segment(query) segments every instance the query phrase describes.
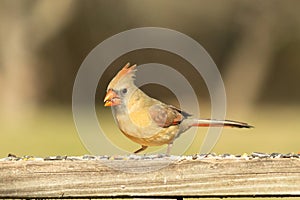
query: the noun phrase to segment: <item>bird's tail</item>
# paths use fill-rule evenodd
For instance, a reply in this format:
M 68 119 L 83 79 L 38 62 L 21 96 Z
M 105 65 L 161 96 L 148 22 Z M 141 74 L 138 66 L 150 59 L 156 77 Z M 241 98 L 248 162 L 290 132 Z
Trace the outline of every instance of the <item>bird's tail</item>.
M 246 123 L 242 122 L 233 121 L 229 120 L 223 120 L 205 119 L 197 119 L 192 125 L 192 126 L 205 127 L 223 127 L 221 126 L 227 127 L 244 128 L 252 128 L 254 127 Z

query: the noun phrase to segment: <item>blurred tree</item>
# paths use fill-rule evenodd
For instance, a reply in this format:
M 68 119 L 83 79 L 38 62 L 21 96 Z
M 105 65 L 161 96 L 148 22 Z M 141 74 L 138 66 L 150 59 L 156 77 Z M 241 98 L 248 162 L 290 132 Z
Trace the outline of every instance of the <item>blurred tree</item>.
M 1 1 L 0 16 L 2 23 L 0 23 L 1 59 L 2 72 L 0 77 L 1 79 L 1 99 L 0 108 L 5 117 L 14 119 L 18 116 L 23 114 L 36 106 L 40 94 L 42 89 L 39 81 L 38 74 L 36 74 L 37 66 L 42 67 L 42 61 L 37 57 L 37 53 L 50 38 L 57 34 L 61 29 L 72 17 L 74 6 L 71 0 L 57 1 L 56 2 L 44 0 L 38 1 L 8 1 Z
M 273 46 L 273 42 L 275 39 L 275 34 L 272 34 L 274 21 L 276 18 L 271 11 L 274 9 L 271 2 L 267 1 L 261 2 L 260 6 L 246 1 L 238 5 L 236 19 L 238 28 L 236 28 L 239 32 L 240 37 L 235 42 L 236 45 L 231 53 L 228 57 L 228 61 L 224 64 L 227 70 L 224 79 L 225 82 L 228 101 L 229 110 L 233 109 L 238 111 L 240 115 L 246 114 L 253 109 L 254 104 L 258 98 L 265 82 L 266 78 L 272 69 L 269 62 L 271 57 Z
M 229 110 L 237 110 L 240 115 L 246 114 L 252 111 L 254 106 L 259 100 L 264 99 L 268 104 L 279 103 L 278 99 L 285 99 L 285 102 L 292 103 L 292 98 L 300 98 L 297 88 L 293 93 L 286 94 L 286 91 L 292 90 L 297 84 L 291 84 L 296 81 L 291 72 L 298 73 L 298 81 L 300 72 L 295 63 L 295 59 L 285 59 L 281 66 L 273 60 L 282 60 L 283 54 L 276 54 L 276 51 L 283 48 L 282 46 L 288 41 L 288 43 L 293 43 L 292 48 L 299 48 L 300 24 L 300 15 L 296 8 L 299 2 L 293 1 L 288 1 L 294 5 L 293 9 L 290 3 L 279 1 L 265 1 L 261 2 L 243 1 L 237 4 L 236 10 L 238 11 L 234 21 L 238 26 L 234 29 L 239 31 L 239 36 L 234 42 L 235 44 L 225 63 L 226 72 L 224 77 L 227 93 Z M 298 58 L 298 66 L 300 63 L 299 56 Z M 284 88 L 282 92 L 278 88 Z

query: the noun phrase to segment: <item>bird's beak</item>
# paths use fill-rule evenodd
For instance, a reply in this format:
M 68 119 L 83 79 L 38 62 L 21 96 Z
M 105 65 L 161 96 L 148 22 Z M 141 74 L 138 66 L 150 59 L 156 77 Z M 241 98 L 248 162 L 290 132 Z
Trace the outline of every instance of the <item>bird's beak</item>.
M 119 97 L 116 93 L 116 92 L 111 89 L 109 89 L 106 94 L 105 98 L 104 99 L 104 105 L 105 107 L 110 106 L 115 106 L 120 104 L 121 102 L 120 98 Z

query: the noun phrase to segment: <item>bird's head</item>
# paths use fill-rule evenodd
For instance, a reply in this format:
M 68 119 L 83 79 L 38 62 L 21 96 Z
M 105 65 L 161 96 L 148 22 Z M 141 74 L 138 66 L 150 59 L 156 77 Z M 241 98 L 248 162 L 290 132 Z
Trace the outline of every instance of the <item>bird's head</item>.
M 122 103 L 136 88 L 134 84 L 135 73 L 137 64 L 131 66 L 128 62 L 117 74 L 111 81 L 108 86 L 106 91 L 106 95 L 104 99 L 104 106 L 116 106 L 122 104 Z

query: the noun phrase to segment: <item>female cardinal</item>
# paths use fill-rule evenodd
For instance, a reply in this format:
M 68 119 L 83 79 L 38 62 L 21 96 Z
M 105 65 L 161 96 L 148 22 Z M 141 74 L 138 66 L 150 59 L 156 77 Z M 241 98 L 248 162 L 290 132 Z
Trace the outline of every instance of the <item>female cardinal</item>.
M 169 154 L 173 141 L 181 135 L 185 131 L 194 126 L 198 127 L 219 126 L 245 128 L 249 128 L 253 127 L 245 123 L 235 121 L 223 120 L 201 119 L 194 118 L 189 114 L 171 105 L 168 105 L 147 95 L 134 84 L 135 73 L 137 64 L 131 66 L 128 62 L 117 74 L 111 81 L 108 86 L 106 95 L 104 99 L 104 106 L 111 106 L 115 118 L 119 128 L 125 136 L 137 143 L 141 144 L 141 148 L 134 152 L 135 154 L 144 150 L 149 146 L 159 146 L 164 144 L 168 144 L 167 154 Z

